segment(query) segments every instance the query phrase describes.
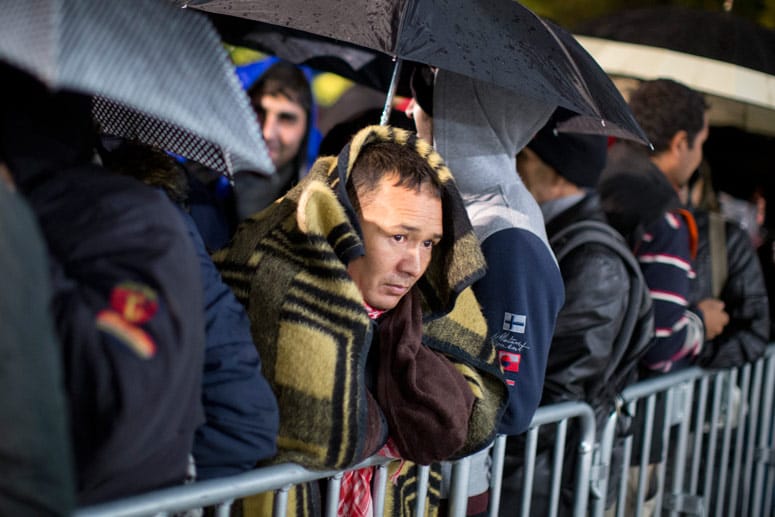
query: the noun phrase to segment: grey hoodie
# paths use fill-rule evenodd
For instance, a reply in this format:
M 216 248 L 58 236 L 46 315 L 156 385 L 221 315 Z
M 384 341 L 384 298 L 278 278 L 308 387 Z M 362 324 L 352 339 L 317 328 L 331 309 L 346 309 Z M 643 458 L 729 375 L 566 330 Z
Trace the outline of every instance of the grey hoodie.
M 556 107 L 518 96 L 510 91 L 439 69 L 434 87 L 433 128 L 435 147 L 445 159 L 454 176 L 488 263 L 488 274 L 473 286 L 488 322 L 489 335 L 498 349 L 506 380 L 511 390 L 509 406 L 499 428 L 501 433 L 518 434 L 527 428 L 540 401 L 547 357 L 556 318 L 564 298 L 563 284 L 557 264 L 546 237 L 543 218 L 539 207 L 518 176 L 516 169 L 516 155 L 545 123 Z
M 497 231 L 508 228 L 523 228 L 534 233 L 549 246 L 540 209 L 516 172 L 516 155 L 532 138 L 548 119 L 555 107 L 524 98 L 496 86 L 439 69 L 434 88 L 434 121 L 433 130 L 435 147 L 451 166 L 459 189 L 464 199 L 476 232 L 482 242 Z

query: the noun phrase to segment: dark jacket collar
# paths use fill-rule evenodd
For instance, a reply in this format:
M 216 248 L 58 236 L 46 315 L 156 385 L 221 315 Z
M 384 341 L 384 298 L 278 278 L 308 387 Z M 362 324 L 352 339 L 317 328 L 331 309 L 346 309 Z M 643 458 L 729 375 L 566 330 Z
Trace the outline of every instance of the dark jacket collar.
M 588 192 L 583 198 L 559 214 L 546 224 L 547 236 L 550 238 L 558 232 L 569 225 L 581 220 L 592 220 L 602 222 L 607 222 L 605 216 L 601 207 L 599 195 L 595 192 Z
M 652 162 L 646 149 L 627 142 L 619 142 L 609 150 L 608 163 L 602 174 L 598 186 L 602 207 L 610 224 L 622 234 L 631 245 L 637 242 L 645 229 L 667 212 L 680 208 L 681 203 L 675 190 L 661 171 Z

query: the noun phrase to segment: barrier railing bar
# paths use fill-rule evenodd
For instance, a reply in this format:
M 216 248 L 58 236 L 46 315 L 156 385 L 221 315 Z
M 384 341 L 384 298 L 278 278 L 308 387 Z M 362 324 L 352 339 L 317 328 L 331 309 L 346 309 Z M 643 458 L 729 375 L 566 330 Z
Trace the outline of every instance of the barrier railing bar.
M 274 495 L 273 502 L 273 517 L 285 517 L 287 513 L 288 499 L 289 491 L 292 485 L 289 485 L 276 490 Z
M 751 411 L 748 400 L 750 392 L 751 373 L 751 369 L 750 365 L 746 365 L 741 369 L 740 396 L 740 409 L 738 413 L 736 423 L 735 446 L 733 462 L 733 467 L 730 480 L 733 480 L 729 497 L 727 515 L 732 515 L 736 512 L 736 508 L 738 497 L 738 491 L 741 478 L 740 474 L 742 466 L 743 447 L 745 442 L 745 434 L 747 418 Z
M 469 477 L 471 460 L 467 457 L 455 462 L 452 467 L 452 474 L 449 504 L 449 517 L 462 517 L 466 515 L 467 505 L 467 492 Z
M 641 517 L 645 498 L 646 486 L 650 476 L 650 470 L 649 468 L 652 436 L 652 429 L 654 422 L 656 395 L 652 393 L 648 396 L 646 404 L 646 418 L 644 422 L 643 439 L 641 446 L 638 477 L 638 487 L 636 497 L 636 517 Z
M 295 464 L 287 463 L 267 467 L 224 478 L 202 481 L 187 485 L 176 486 L 93 506 L 82 508 L 77 511 L 77 517 L 122 517 L 145 516 L 164 511 L 172 512 L 213 505 L 227 500 L 243 497 L 247 494 L 256 494 L 276 490 L 293 485 L 326 478 L 335 475 L 338 471 L 312 471 Z M 393 460 L 389 458 L 374 456 L 347 470 L 382 464 Z
M 742 502 L 741 506 L 744 512 L 750 508 L 753 482 L 754 464 L 754 455 L 756 440 L 756 431 L 758 428 L 758 410 L 760 406 L 764 361 L 760 360 L 754 365 L 754 377 L 752 385 L 751 408 L 746 444 L 745 467 L 744 465 L 742 488 Z
M 692 451 L 692 465 L 689 492 L 696 495 L 699 486 L 700 468 L 702 457 L 703 429 L 709 391 L 709 377 L 703 377 L 700 381 L 700 392 L 697 411 L 695 415 L 694 424 L 694 431 Z
M 591 407 L 585 405 L 580 407 L 583 411 L 579 415 L 581 426 L 581 438 L 579 446 L 580 450 L 578 453 L 580 457 L 576 468 L 574 491 L 577 495 L 575 499 L 574 512 L 574 517 L 584 517 L 587 513 L 587 509 L 589 490 L 589 475 L 591 467 L 593 447 L 596 439 L 596 431 L 595 416 Z
M 689 433 L 694 430 L 689 497 L 703 496 L 715 514 L 771 515 L 775 493 L 775 466 L 773 462 L 773 429 L 775 425 L 775 345 L 770 343 L 764 359 L 737 368 L 711 372 L 693 368 L 642 381 L 625 389 L 621 396 L 632 414 L 645 403 L 645 426 L 636 432 L 643 436 L 636 499 L 636 516 L 642 514 L 647 482 L 651 474 L 649 462 L 652 442 L 655 436 L 654 421 L 658 397 L 667 397 L 662 437 L 664 441 L 660 463 L 656 465 L 658 514 L 665 492 L 665 475 L 669 457 L 672 470 L 671 496 L 684 493 Z M 229 477 L 173 487 L 76 510 L 76 517 L 127 517 L 143 515 L 163 516 L 184 510 L 214 506 L 215 516 L 228 516 L 234 500 L 256 494 L 274 492 L 273 515 L 285 517 L 288 507 L 288 492 L 293 486 L 311 481 L 327 479 L 326 515 L 335 515 L 343 471 L 312 471 L 295 464 L 282 464 Z M 598 517 L 604 513 L 608 468 L 622 468 L 616 512 L 619 517 L 627 512 L 627 484 L 632 456 L 632 435 L 625 439 L 623 464 L 611 466 L 611 450 L 615 437 L 617 414 L 612 414 L 600 443 L 596 441 L 594 411 L 583 402 L 569 402 L 539 408 L 528 431 L 525 456 L 522 515 L 529 515 L 536 467 L 535 459 L 540 425 L 557 424 L 550 510 L 553 516 L 559 508 L 559 490 L 569 417 L 579 417 L 581 435 L 575 479 L 574 515 L 586 515 L 590 489 L 596 494 L 594 514 Z M 470 458 L 464 458 L 452 464 L 452 486 L 449 497 L 450 515 L 465 515 Z M 498 436 L 492 447 L 490 516 L 498 515 L 507 437 Z M 373 488 L 375 516 L 383 514 L 388 474 L 386 465 L 394 459 L 375 456 L 346 470 L 377 466 Z M 423 516 L 427 503 L 429 466 L 417 466 L 417 490 L 416 513 Z M 595 465 L 601 472 L 594 487 L 589 483 L 594 451 L 598 456 Z M 705 421 L 711 378 L 714 383 L 710 418 Z M 738 412 L 732 412 L 733 393 L 740 393 Z M 697 383 L 700 387 L 698 404 L 693 399 Z M 701 495 L 696 490 L 701 478 L 704 482 Z M 671 431 L 678 425 L 677 441 Z
M 761 413 L 758 444 L 758 450 L 762 451 L 767 449 L 767 443 L 769 439 L 768 430 L 773 400 L 773 390 L 775 382 L 775 370 L 772 357 L 767 359 L 768 364 L 763 390 L 764 395 L 761 406 Z M 761 515 L 764 484 L 765 467 L 764 458 L 758 457 L 756 464 L 756 471 L 754 479 L 753 492 L 753 502 L 751 515 Z
M 556 517 L 558 510 L 563 467 L 565 446 L 567 434 L 568 420 L 563 418 L 557 425 L 554 447 L 550 497 L 549 504 L 549 513 L 550 517 Z
M 616 426 L 618 418 L 618 412 L 614 411 L 609 416 L 606 422 L 602 437 L 602 441 L 598 444 L 598 458 L 595 467 L 601 470 L 599 479 L 589 482 L 595 486 L 592 490 L 597 496 L 592 512 L 593 517 L 603 517 L 605 513 L 607 500 L 608 486 L 611 475 L 610 469 L 618 467 L 617 465 L 612 465 L 612 457 L 615 438 Z
M 756 463 L 756 471 L 754 479 L 752 515 L 761 515 L 763 498 L 765 470 L 767 458 L 762 457 L 761 453 L 768 450 L 768 442 L 771 438 L 770 433 L 770 418 L 772 413 L 773 395 L 773 391 L 775 388 L 775 357 L 769 357 L 767 360 L 766 375 L 763 390 L 764 395 L 761 407 L 761 413 L 758 445 L 759 457 Z
M 417 473 L 417 498 L 415 508 L 415 515 L 421 516 L 425 514 L 425 507 L 429 481 L 430 467 L 426 465 L 416 465 Z
M 495 440 L 492 449 L 492 458 L 490 486 L 491 494 L 488 517 L 496 517 L 499 512 L 500 500 L 502 488 L 502 480 L 507 437 L 504 435 L 498 435 Z
M 229 500 L 222 503 L 217 507 L 216 512 L 216 517 L 229 517 L 231 510 L 232 505 L 234 500 Z
M 374 515 L 379 516 L 384 514 L 385 498 L 386 487 L 388 479 L 387 470 L 387 464 L 383 464 L 375 467 L 373 488 L 372 492 Z
M 328 517 L 334 517 L 337 515 L 339 503 L 341 484 L 343 473 L 338 473 L 329 478 L 327 484 L 327 493 L 325 515 Z
M 694 382 L 688 382 L 676 387 L 683 394 L 680 400 L 682 404 L 681 410 L 682 418 L 679 424 L 679 429 L 678 442 L 676 446 L 676 452 L 674 456 L 673 469 L 673 480 L 671 490 L 671 495 L 684 494 L 684 474 L 686 470 L 686 462 L 687 456 L 690 418 L 693 402 Z M 677 512 L 673 511 L 670 515 L 677 515 Z
M 529 517 L 530 513 L 530 508 L 534 477 L 535 460 L 537 447 L 537 435 L 541 425 L 528 429 L 525 450 L 524 478 L 522 500 L 522 517 Z

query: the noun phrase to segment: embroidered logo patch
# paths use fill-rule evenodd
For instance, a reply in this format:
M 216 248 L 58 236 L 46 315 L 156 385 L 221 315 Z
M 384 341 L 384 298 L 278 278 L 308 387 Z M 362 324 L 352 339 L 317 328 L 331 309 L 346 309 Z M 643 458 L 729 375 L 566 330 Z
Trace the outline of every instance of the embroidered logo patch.
M 114 287 L 110 296 L 110 305 L 114 311 L 118 313 L 123 319 L 130 323 L 141 324 L 145 323 L 151 319 L 156 313 L 158 309 L 158 301 L 156 292 L 146 285 L 134 282 L 124 282 Z
M 526 323 L 526 315 L 516 314 L 505 312 L 504 316 L 503 329 L 504 330 L 517 333 L 525 333 Z
M 154 356 L 156 351 L 156 346 L 151 336 L 142 329 L 127 321 L 118 313 L 110 309 L 106 309 L 99 312 L 96 319 L 96 325 L 98 329 L 114 337 L 143 359 L 148 359 Z
M 498 351 L 498 354 L 501 366 L 504 372 L 518 372 L 520 364 L 521 358 L 521 354 L 517 354 L 509 352 L 502 351 Z

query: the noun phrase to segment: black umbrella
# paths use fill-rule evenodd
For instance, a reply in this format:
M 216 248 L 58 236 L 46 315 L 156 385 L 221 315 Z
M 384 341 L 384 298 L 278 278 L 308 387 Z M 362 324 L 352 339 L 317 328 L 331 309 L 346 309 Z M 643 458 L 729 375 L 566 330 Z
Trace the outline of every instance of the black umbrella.
M 663 48 L 725 62 L 752 69 L 775 76 L 775 32 L 731 12 L 702 10 L 676 6 L 659 6 L 622 11 L 583 23 L 575 29 L 575 33 L 613 40 Z
M 513 0 L 489 0 L 485 2 L 471 2 L 467 0 L 355 0 L 347 2 L 332 0 L 312 2 L 305 0 L 266 1 L 262 0 L 190 0 L 186 5 L 209 12 L 254 20 L 377 51 L 389 57 L 424 63 L 498 85 L 548 104 L 563 106 L 581 115 L 592 117 L 600 128 L 642 141 L 646 139 L 617 90 L 605 73 L 597 67 L 582 72 L 579 68 L 588 64 L 575 61 L 574 54 L 587 53 L 568 35 L 577 49 L 569 49 L 560 29 L 545 22 L 528 9 Z
M 71 90 L 95 96 L 94 115 L 104 133 L 136 139 L 180 154 L 222 172 L 249 169 L 268 174 L 275 171 L 265 147 L 258 122 L 217 33 L 206 18 L 198 13 L 182 11 L 157 0 L 110 1 L 96 0 L 26 0 L 22 2 L 4 2 L 0 17 L 0 59 L 33 75 L 53 89 Z
M 577 37 L 610 75 L 640 79 L 671 78 L 711 96 L 711 124 L 736 125 L 751 131 L 775 135 L 775 32 L 730 12 L 700 10 L 671 6 L 655 7 L 623 11 L 584 23 L 576 29 Z

